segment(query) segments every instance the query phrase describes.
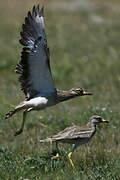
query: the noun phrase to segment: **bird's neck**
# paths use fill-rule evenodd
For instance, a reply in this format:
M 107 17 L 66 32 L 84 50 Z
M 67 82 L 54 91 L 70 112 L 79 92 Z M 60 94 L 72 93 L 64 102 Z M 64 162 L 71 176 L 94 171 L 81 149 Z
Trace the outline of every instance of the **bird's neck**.
M 93 131 L 92 137 L 95 133 L 96 131 L 96 125 L 90 122 L 88 122 L 87 124 L 88 128 L 89 126 Z
M 71 95 L 70 91 L 65 91 L 57 90 L 57 103 L 65 101 L 73 98 L 77 96 L 72 94 Z

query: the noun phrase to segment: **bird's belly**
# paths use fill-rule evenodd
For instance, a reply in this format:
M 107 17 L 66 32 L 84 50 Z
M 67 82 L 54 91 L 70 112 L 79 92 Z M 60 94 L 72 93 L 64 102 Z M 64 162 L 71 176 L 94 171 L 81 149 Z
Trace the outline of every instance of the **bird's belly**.
M 49 102 L 47 98 L 43 97 L 35 97 L 37 98 L 30 99 L 30 100 L 26 102 L 26 104 L 28 107 L 32 107 L 37 110 L 37 109 L 40 110 L 38 109 L 43 109 L 47 107 L 49 104 Z
M 74 138 L 72 139 L 67 139 L 59 140 L 63 143 L 74 144 L 78 143 L 77 144 L 81 145 L 86 143 L 90 140 L 87 138 Z

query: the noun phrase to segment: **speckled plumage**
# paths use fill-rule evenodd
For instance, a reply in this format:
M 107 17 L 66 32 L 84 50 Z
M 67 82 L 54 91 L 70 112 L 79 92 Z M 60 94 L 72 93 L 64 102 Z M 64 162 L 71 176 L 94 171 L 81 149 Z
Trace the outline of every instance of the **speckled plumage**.
M 93 136 L 95 134 L 96 130 L 96 125 L 102 122 L 103 122 L 101 117 L 96 115 L 92 116 L 89 120 L 89 121 L 86 125 L 82 126 L 76 126 L 76 125 L 69 127 L 65 128 L 64 130 L 53 136 L 47 138 L 43 140 L 40 140 L 40 143 L 49 142 L 56 142 L 60 143 L 58 142 L 65 143 L 74 144 L 74 149 L 80 145 L 87 143 Z M 107 122 L 109 121 L 104 121 Z M 94 121 L 95 120 L 97 121 Z
M 89 142 L 95 133 L 96 131 L 96 125 L 100 123 L 104 122 L 108 123 L 110 121 L 104 120 L 101 116 L 93 115 L 89 120 L 89 121 L 86 125 L 82 126 L 74 126 L 76 125 L 69 127 L 65 128 L 65 129 L 57 134 L 42 140 L 39 140 L 40 143 L 48 143 L 48 142 L 52 143 L 56 142 L 57 143 L 63 143 L 74 144 L 74 145 L 71 152 L 68 153 L 68 158 L 70 163 L 73 168 L 75 168 L 75 167 L 72 161 L 71 156 L 75 149 L 79 147 L 79 146 L 88 142 Z M 52 159 L 55 159 L 59 157 L 58 152 L 57 155 Z

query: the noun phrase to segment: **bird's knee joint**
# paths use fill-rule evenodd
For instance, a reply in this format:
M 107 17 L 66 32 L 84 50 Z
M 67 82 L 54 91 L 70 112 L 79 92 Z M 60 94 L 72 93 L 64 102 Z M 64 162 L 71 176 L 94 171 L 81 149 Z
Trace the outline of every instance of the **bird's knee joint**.
M 29 112 L 34 108 L 29 108 L 28 107 L 27 112 Z

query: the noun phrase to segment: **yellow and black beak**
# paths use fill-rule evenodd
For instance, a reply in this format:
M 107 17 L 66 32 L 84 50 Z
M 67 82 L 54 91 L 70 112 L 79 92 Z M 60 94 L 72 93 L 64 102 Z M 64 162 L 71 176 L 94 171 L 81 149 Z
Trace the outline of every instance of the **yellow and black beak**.
M 83 93 L 83 95 L 91 95 L 93 94 L 84 90 Z
M 104 123 L 109 123 L 109 121 L 104 119 L 100 120 Z

